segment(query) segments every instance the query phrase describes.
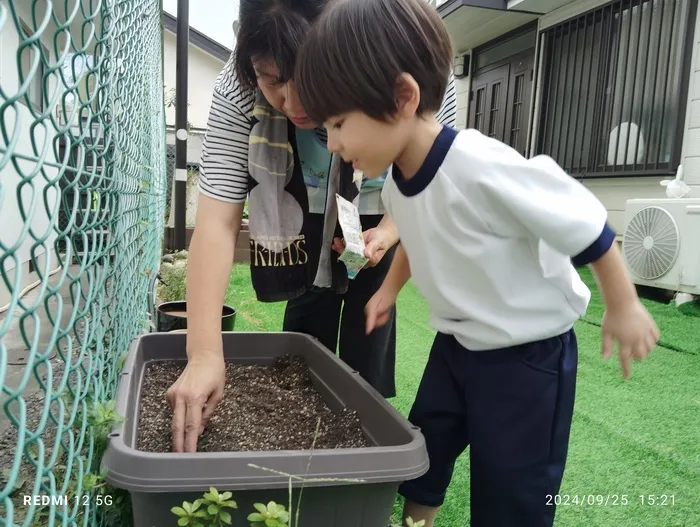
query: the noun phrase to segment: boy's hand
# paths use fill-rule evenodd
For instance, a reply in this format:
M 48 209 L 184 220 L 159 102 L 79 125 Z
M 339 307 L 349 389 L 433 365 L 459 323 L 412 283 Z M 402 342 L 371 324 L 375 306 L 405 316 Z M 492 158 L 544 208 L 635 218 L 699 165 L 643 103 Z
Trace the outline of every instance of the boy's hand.
M 374 267 L 379 263 L 389 249 L 397 242 L 397 238 L 393 230 L 380 226 L 366 230 L 363 234 L 365 245 L 364 257 L 368 259 L 367 267 Z M 333 239 L 332 248 L 341 255 L 345 249 L 345 243 L 343 239 L 337 237 Z
M 368 335 L 377 327 L 385 325 L 388 321 L 393 307 L 396 301 L 397 293 L 390 291 L 388 287 L 382 286 L 369 301 L 366 305 L 365 309 L 366 319 L 366 332 Z
M 618 341 L 618 351 L 624 379 L 628 379 L 631 374 L 631 359 L 642 360 L 647 358 L 657 344 L 660 334 L 655 322 L 641 302 L 637 300 L 630 303 L 607 309 L 602 320 L 602 355 L 604 360 L 608 360 L 613 355 L 614 341 Z
M 396 242 L 394 233 L 382 227 L 377 227 L 368 230 L 363 233 L 365 244 L 365 256 L 369 261 L 367 266 L 374 267 L 379 263 L 386 253 Z

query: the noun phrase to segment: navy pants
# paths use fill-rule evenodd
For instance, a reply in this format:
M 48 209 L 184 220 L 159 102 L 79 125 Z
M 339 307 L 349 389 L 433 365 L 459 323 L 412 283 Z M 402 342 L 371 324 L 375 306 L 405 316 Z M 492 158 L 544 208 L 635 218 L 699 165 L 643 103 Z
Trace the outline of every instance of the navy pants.
M 470 485 L 471 527 L 541 527 L 553 525 L 555 510 L 546 496 L 558 494 L 564 471 L 574 404 L 578 354 L 576 337 L 573 330 L 556 337 L 510 348 L 473 352 L 464 348 L 451 336 L 437 333 L 409 420 L 420 428 L 425 438 L 430 461 L 429 471 L 420 478 L 406 482 L 400 488 L 400 495 L 417 504 L 437 507 L 443 503 L 457 457 L 469 446 L 471 476 Z

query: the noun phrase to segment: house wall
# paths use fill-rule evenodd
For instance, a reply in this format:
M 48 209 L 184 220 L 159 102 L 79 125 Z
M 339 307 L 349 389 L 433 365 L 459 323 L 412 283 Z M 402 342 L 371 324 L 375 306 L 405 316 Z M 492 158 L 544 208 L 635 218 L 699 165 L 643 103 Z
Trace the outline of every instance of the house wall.
M 685 131 L 682 155 L 682 162 L 685 182 L 692 188 L 691 195 L 695 197 L 700 197 L 700 12 L 696 18 L 696 25 L 693 43 L 693 54 L 691 60 L 692 65 L 689 80 L 688 100 L 685 124 Z
M 659 184 L 665 177 L 641 177 L 639 178 L 611 178 L 584 180 L 584 184 L 598 197 L 608 210 L 610 223 L 620 236 L 624 228 L 624 216 L 626 199 L 645 199 L 666 198 L 665 189 Z M 700 195 L 700 61 L 697 57 L 697 49 L 700 44 L 700 16 L 694 31 L 694 40 L 691 79 L 686 120 L 686 131 L 684 135 L 684 149 L 682 160 L 686 181 L 689 185 L 693 184 L 693 195 Z M 539 29 L 542 30 L 607 3 L 610 0 L 579 0 L 545 15 L 539 19 Z
M 460 79 L 455 78 L 456 103 L 456 129 L 466 129 L 468 118 L 468 111 L 469 95 L 471 84 L 471 77 L 470 76 Z
M 212 95 L 215 83 L 224 66 L 224 62 L 203 51 L 190 43 L 188 51 L 189 58 L 188 63 L 188 120 L 194 128 L 205 129 L 212 100 Z M 165 94 L 176 87 L 177 56 L 176 58 L 176 36 L 168 31 L 164 31 L 164 72 Z M 168 126 L 175 126 L 175 107 L 166 108 L 166 122 Z
M 2 169 L 2 191 L 0 197 L 0 239 L 4 246 L 16 248 L 17 261 L 8 258 L 3 264 L 15 291 L 19 291 L 37 280 L 37 274 L 29 271 L 28 263 L 33 253 L 40 268 L 44 271 L 47 257 L 49 270 L 54 270 L 59 264 L 52 250 L 56 235 L 53 231 L 45 205 L 43 195 L 47 185 L 46 180 L 56 177 L 57 169 L 44 165 L 44 174 L 31 175 L 37 168 L 37 162 L 16 160 L 24 177 L 32 176 L 33 190 L 27 183 L 21 187 L 22 202 L 26 211 L 34 202 L 35 206 L 30 222 L 22 218 L 16 194 L 21 177 L 12 162 Z M 17 62 L 17 54 L 20 37 L 10 16 L 0 32 L 0 83 L 5 94 L 12 96 L 19 91 L 20 80 Z M 19 126 L 18 141 L 13 150 L 18 154 L 34 156 L 30 128 L 34 121 L 32 114 L 24 104 L 17 102 L 14 106 L 15 112 L 10 109 L 2 113 L 6 129 L 13 130 Z M 45 161 L 54 162 L 53 143 L 55 135 L 49 121 L 45 131 L 40 125 L 34 132 L 39 153 L 46 149 Z M 28 27 L 32 27 L 30 8 L 21 4 L 16 6 L 20 17 Z M 9 303 L 11 293 L 0 278 L 0 308 Z M 45 193 L 52 211 L 58 204 L 59 192 L 51 187 Z M 47 49 L 53 49 L 52 37 L 55 30 L 51 26 L 44 31 L 42 42 Z M 52 95 L 57 86 L 56 77 L 52 75 L 49 79 L 48 93 Z M 28 222 L 36 239 L 47 237 L 43 244 L 38 244 L 26 229 Z
M 607 178 L 583 180 L 583 184 L 599 198 L 608 211 L 610 224 L 618 233 L 619 239 L 624 228 L 624 213 L 626 200 L 634 198 L 666 198 L 665 189 L 659 183 L 667 177 L 640 177 L 638 178 Z M 692 196 L 700 196 L 700 17 L 697 17 L 695 30 L 691 76 L 682 159 L 686 183 L 692 187 Z M 537 29 L 542 30 L 607 3 L 610 0 L 577 0 L 540 17 Z M 536 136 L 539 93 L 541 82 L 537 82 L 538 92 L 533 94 L 535 119 L 529 124 L 530 137 L 529 141 L 532 146 Z M 458 95 L 458 106 L 468 113 L 469 95 L 468 91 Z M 542 73 L 541 59 L 539 69 L 535 74 L 539 77 Z

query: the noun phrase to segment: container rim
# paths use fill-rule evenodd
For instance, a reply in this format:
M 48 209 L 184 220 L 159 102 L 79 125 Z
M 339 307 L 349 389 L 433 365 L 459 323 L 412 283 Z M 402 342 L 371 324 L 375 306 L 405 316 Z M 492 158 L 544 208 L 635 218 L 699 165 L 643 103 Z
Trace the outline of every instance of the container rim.
M 186 308 L 187 303 L 186 300 L 175 300 L 177 301 L 162 302 L 156 306 L 156 310 L 162 314 L 172 316 L 177 316 L 171 314 L 168 309 Z M 233 316 L 237 314 L 236 309 L 232 306 L 227 304 L 223 304 L 222 309 L 222 317 L 225 318 Z
M 429 464 L 424 438 L 419 428 L 411 424 L 399 411 L 377 392 L 372 392 L 372 404 L 381 407 L 382 414 L 396 422 L 410 440 L 402 443 L 353 448 L 228 452 L 146 452 L 126 444 L 124 433 L 126 423 L 122 422 L 113 428 L 108 439 L 108 447 L 102 462 L 107 473 L 105 477 L 110 484 L 130 491 L 163 492 L 206 489 L 214 483 L 229 490 L 261 487 L 278 488 L 289 486 L 288 474 L 313 480 L 330 478 L 336 481 L 312 482 L 293 481 L 293 486 L 330 486 L 347 485 L 347 479 L 358 480 L 354 484 L 399 482 L 421 476 L 428 470 Z M 132 383 L 141 383 L 142 368 L 134 375 L 140 341 L 151 339 L 183 338 L 183 334 L 146 333 L 132 339 L 128 356 L 120 373 L 116 396 L 117 412 L 125 416 L 134 396 Z M 338 363 L 349 377 L 365 388 L 370 385 L 333 353 L 332 360 Z M 293 334 L 316 342 L 315 346 L 321 346 L 317 339 L 301 333 L 285 332 L 221 332 L 242 335 Z M 170 477 L 164 475 L 172 472 L 178 474 Z M 267 468 L 262 470 L 249 465 Z M 128 472 L 129 467 L 133 467 L 133 473 Z

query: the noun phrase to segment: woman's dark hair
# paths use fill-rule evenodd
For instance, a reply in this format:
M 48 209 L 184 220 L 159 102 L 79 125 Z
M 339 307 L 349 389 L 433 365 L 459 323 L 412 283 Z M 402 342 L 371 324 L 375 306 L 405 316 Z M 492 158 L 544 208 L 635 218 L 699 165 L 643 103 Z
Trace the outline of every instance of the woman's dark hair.
M 382 121 L 396 112 L 396 94 L 397 80 L 402 73 L 408 73 L 414 78 L 420 89 L 419 115 L 439 110 L 447 87 L 452 65 L 453 50 L 449 34 L 436 10 L 424 0 L 332 0 L 308 34 L 300 49 L 294 77 L 301 104 L 312 120 L 321 124 L 329 117 L 357 110 Z
M 280 71 L 280 82 L 285 82 L 293 77 L 297 52 L 310 28 L 312 23 L 321 12 L 327 0 L 240 0 L 238 27 L 234 54 L 235 70 L 240 83 L 251 90 L 257 87 L 257 79 L 251 60 L 266 59 L 274 60 Z

